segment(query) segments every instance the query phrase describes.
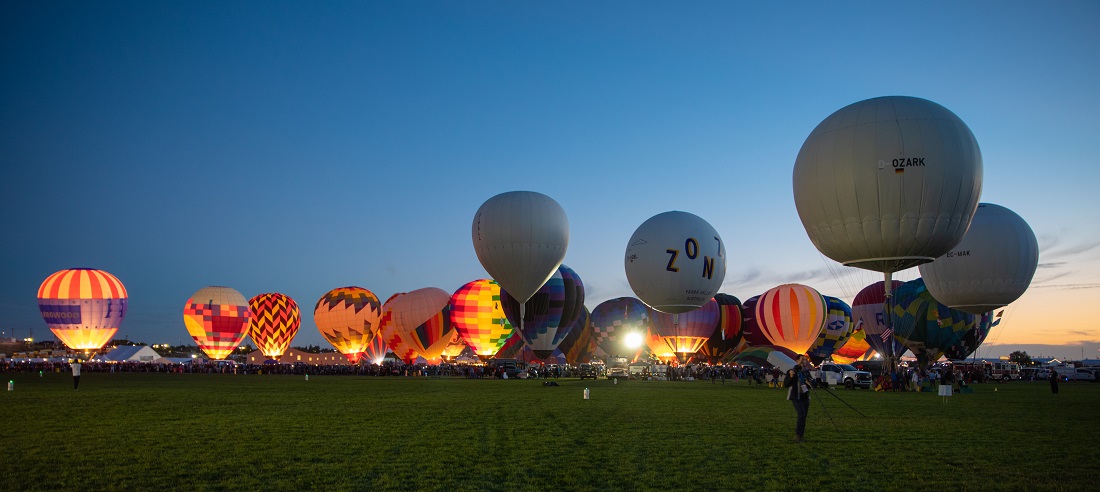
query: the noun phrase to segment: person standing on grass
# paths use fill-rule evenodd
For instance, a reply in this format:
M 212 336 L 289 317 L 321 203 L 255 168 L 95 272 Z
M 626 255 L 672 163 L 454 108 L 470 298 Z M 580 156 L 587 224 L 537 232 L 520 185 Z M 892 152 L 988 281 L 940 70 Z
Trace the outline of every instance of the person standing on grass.
M 78 358 L 71 365 L 71 369 L 73 377 L 74 389 L 77 391 L 81 373 L 81 364 Z
M 1053 394 L 1058 394 L 1059 390 L 1058 384 L 1060 375 L 1052 368 L 1050 370 L 1049 379 L 1051 390 Z
M 944 403 L 946 403 L 946 398 L 952 396 L 953 372 L 948 368 L 944 368 L 941 372 L 939 387 L 939 396 L 941 396 Z
M 807 380 L 808 370 L 803 366 L 808 366 L 808 361 L 802 355 L 799 359 L 798 364 L 789 370 L 783 383 L 784 387 L 788 388 L 788 392 L 787 399 L 792 402 L 796 412 L 795 442 L 800 443 L 805 442 L 803 438 L 810 400 L 809 391 L 809 384 Z

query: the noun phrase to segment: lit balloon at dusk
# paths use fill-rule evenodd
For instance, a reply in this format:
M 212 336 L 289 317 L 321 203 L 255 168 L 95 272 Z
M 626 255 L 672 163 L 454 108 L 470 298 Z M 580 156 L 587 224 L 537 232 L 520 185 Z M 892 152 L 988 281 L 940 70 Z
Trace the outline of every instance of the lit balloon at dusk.
M 452 324 L 464 340 L 481 360 L 486 360 L 496 354 L 504 345 L 514 331 L 501 306 L 501 290 L 499 284 L 489 279 L 480 279 L 468 283 L 459 288 L 451 297 L 449 301 Z
M 591 321 L 593 336 L 598 347 L 609 355 L 621 355 L 634 353 L 644 342 L 644 338 L 650 327 L 649 310 L 640 300 L 632 297 L 622 297 L 605 301 L 594 308 L 591 313 Z M 636 344 L 627 345 L 627 339 L 633 337 Z
M 381 314 L 381 303 L 375 294 L 365 288 L 352 286 L 333 289 L 322 296 L 315 305 L 314 320 L 321 335 L 352 363 L 358 363 L 372 340 L 377 336 Z
M 111 340 L 119 328 L 127 311 L 128 294 L 122 283 L 110 273 L 100 270 L 85 268 L 76 268 L 56 272 L 45 279 L 38 290 L 38 305 L 42 316 L 52 332 L 68 347 L 75 350 L 98 350 Z
M 715 332 L 718 326 L 719 316 L 719 310 L 717 302 L 713 299 L 709 299 L 702 307 L 684 313 L 672 314 L 651 310 L 649 315 L 655 332 L 671 352 L 675 353 L 681 362 L 686 362 L 687 358 L 697 352 Z
M 300 326 L 300 313 L 298 305 L 292 298 L 280 293 L 264 293 L 256 296 L 249 300 L 249 305 L 253 313 L 253 317 L 249 327 L 249 335 L 263 355 L 271 359 L 276 359 L 282 356 L 290 346 Z
M 502 307 L 511 324 L 519 327 L 516 331 L 539 359 L 549 358 L 584 310 L 584 286 L 578 274 L 566 265 L 561 265 L 556 273 L 525 303 L 521 303 L 510 295 L 506 289 L 502 289 Z
M 841 299 L 829 296 L 823 296 L 828 310 L 824 326 L 818 337 L 807 351 L 808 355 L 814 363 L 818 364 L 828 357 L 838 348 L 846 343 L 852 332 L 852 314 L 851 307 Z
M 185 327 L 200 349 L 212 360 L 222 360 L 229 356 L 243 341 L 247 334 L 252 315 L 249 305 L 241 293 L 230 287 L 212 286 L 200 289 L 186 301 L 183 312 Z
M 755 307 L 755 317 L 764 334 L 773 345 L 784 347 L 797 354 L 805 354 L 817 339 L 824 325 L 828 310 L 823 296 L 811 287 L 799 284 L 784 284 L 771 289 L 761 295 Z
M 453 328 L 449 304 L 451 295 L 439 288 L 429 287 L 411 291 L 396 297 L 389 302 L 388 308 L 392 314 L 392 322 L 398 337 L 421 357 L 432 362 L 438 363 L 446 347 L 452 343 Z

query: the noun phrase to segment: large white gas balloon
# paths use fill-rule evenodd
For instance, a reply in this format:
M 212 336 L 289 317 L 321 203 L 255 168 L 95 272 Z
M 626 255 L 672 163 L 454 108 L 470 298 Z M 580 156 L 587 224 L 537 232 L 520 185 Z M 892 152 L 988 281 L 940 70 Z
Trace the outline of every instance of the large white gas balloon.
M 726 251 L 719 234 L 707 221 L 693 214 L 679 211 L 669 211 L 652 217 L 639 226 L 629 240 L 625 256 L 625 270 L 631 288 L 642 301 L 655 310 L 672 314 L 683 313 L 697 309 L 711 299 L 721 286 L 726 272 Z
M 956 247 L 934 261 L 920 266 L 919 270 L 930 294 L 938 301 L 954 309 L 980 314 L 1005 306 L 1019 298 L 1029 286 L 1037 267 L 1039 254 L 1036 236 L 1026 221 L 1013 211 L 999 205 L 981 203 L 963 240 Z
M 882 272 L 893 272 L 928 262 L 946 253 L 961 241 L 978 205 L 982 186 L 983 164 L 979 147 L 971 131 L 957 115 L 933 102 L 915 97 L 889 96 L 860 101 L 838 110 L 819 124 L 805 141 L 797 157 L 793 174 L 793 186 L 796 208 L 811 241 L 821 253 L 842 264 Z
M 527 191 L 514 191 L 500 194 L 488 199 L 478 210 L 472 223 L 472 240 L 477 257 L 487 272 L 501 287 L 522 304 L 529 300 L 557 270 L 565 257 L 569 239 L 569 224 L 564 210 L 555 200 L 543 194 Z

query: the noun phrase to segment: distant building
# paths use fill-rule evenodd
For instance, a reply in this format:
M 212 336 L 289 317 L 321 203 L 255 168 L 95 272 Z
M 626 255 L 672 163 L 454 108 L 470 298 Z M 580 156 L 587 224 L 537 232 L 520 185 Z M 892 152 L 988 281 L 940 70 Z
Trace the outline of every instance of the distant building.
M 292 348 L 290 348 L 278 359 L 278 363 L 285 364 L 303 363 L 321 365 L 350 365 L 348 359 L 338 352 L 316 353 L 311 353 Z M 259 349 L 247 354 L 245 363 L 250 364 L 264 364 L 269 358 L 263 354 Z

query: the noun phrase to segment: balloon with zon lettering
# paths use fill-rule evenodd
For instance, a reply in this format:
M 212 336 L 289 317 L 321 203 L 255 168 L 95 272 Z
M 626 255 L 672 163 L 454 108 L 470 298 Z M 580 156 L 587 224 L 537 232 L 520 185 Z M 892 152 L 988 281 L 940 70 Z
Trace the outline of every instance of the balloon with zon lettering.
M 119 328 L 127 311 L 128 294 L 125 287 L 114 275 L 102 270 L 86 268 L 74 268 L 56 272 L 45 279 L 38 290 L 37 300 L 42 317 L 54 334 L 69 348 L 75 350 L 98 350 L 110 341 Z
M 183 314 L 186 329 L 201 350 L 212 360 L 224 360 L 240 345 L 248 334 L 248 328 L 252 318 L 252 313 L 248 303 L 241 293 L 229 287 L 217 286 L 200 288 L 185 303 Z
M 684 313 L 700 308 L 718 292 L 726 273 L 726 253 L 724 243 L 716 230 L 705 220 L 693 214 L 680 211 L 669 211 L 654 216 L 642 223 L 628 241 L 624 261 L 627 279 L 634 293 L 647 305 L 657 311 L 672 314 Z

